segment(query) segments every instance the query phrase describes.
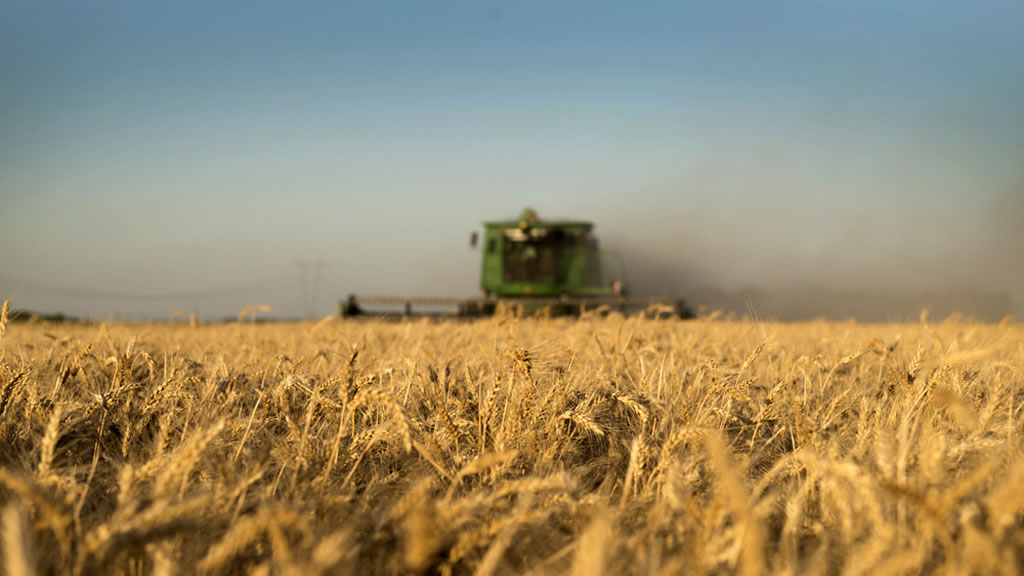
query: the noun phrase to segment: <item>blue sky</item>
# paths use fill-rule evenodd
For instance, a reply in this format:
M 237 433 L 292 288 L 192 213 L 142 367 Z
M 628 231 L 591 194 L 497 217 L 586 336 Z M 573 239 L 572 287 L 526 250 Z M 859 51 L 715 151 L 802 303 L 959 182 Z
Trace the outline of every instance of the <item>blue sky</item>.
M 789 0 L 778 2 L 651 3 L 537 2 L 333 2 L 294 4 L 255 2 L 0 2 L 0 247 L 0 293 L 22 307 L 91 315 L 165 316 L 175 309 L 198 309 L 205 315 L 233 314 L 245 304 L 268 304 L 285 316 L 306 311 L 297 260 L 323 261 L 316 314 L 327 314 L 347 292 L 465 295 L 475 293 L 479 255 L 468 248 L 467 236 L 482 220 L 512 216 L 528 204 L 544 215 L 594 219 L 603 242 L 664 276 L 663 290 L 812 285 L 891 290 L 982 288 L 1021 294 L 1020 253 L 1024 154 L 1024 6 L 1017 2 L 855 2 Z

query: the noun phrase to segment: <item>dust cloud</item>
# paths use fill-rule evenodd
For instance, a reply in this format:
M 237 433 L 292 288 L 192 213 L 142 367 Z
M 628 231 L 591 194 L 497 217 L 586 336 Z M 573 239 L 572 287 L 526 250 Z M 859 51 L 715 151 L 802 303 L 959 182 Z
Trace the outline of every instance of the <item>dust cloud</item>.
M 627 283 L 633 296 L 683 297 L 693 309 L 771 320 L 796 321 L 818 318 L 875 321 L 915 320 L 925 308 L 933 320 L 955 315 L 995 322 L 1008 315 L 1024 317 L 1024 178 L 988 200 L 971 201 L 969 208 L 938 209 L 926 206 L 914 211 L 841 212 L 816 209 L 792 216 L 753 201 L 749 209 L 730 209 L 695 203 L 693 210 L 664 210 L 674 217 L 636 217 L 630 226 L 612 222 L 596 230 L 604 247 L 618 253 L 625 263 Z

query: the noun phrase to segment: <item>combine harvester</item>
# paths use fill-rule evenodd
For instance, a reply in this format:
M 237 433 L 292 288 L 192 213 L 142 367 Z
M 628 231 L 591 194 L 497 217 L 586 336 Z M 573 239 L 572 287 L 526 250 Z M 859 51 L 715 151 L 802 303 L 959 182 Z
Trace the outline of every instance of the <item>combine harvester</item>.
M 600 250 L 590 222 L 563 220 L 552 221 L 540 220 L 533 209 L 525 209 L 517 220 L 486 222 L 482 245 L 481 289 L 484 296 L 477 298 L 435 298 L 363 296 L 352 295 L 338 304 L 341 317 L 369 314 L 441 315 L 476 316 L 491 315 L 500 307 L 517 309 L 522 313 L 548 313 L 562 315 L 576 315 L 588 309 L 614 310 L 626 313 L 642 313 L 652 316 L 689 318 L 693 316 L 682 299 L 629 298 L 621 259 L 613 253 Z M 602 261 L 611 261 L 616 269 L 613 276 L 608 276 Z M 475 231 L 471 237 L 471 246 L 477 247 L 478 236 Z

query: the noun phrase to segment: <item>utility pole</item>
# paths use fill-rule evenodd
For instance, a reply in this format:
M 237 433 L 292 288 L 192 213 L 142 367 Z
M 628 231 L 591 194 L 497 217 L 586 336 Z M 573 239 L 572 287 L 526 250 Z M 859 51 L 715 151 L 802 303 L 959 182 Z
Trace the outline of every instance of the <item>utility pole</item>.
M 308 262 L 303 260 L 299 260 L 295 262 L 295 264 L 299 271 L 300 283 L 300 293 L 303 311 L 306 316 L 309 317 L 309 307 L 307 297 L 307 274 Z
M 324 264 L 323 260 L 316 260 L 313 265 L 312 301 L 310 317 L 312 320 L 318 305 L 318 297 L 321 278 L 321 271 Z
M 307 319 L 313 319 L 317 303 L 322 269 L 325 261 L 319 260 L 297 260 L 295 264 L 299 271 L 301 288 L 301 294 L 304 313 Z

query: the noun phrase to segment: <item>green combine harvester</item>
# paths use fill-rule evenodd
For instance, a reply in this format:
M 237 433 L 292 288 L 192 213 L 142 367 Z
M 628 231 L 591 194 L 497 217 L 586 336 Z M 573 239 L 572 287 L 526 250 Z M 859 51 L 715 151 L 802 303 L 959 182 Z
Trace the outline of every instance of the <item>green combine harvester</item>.
M 622 259 L 613 253 L 600 250 L 590 222 L 567 220 L 540 220 L 535 211 L 527 208 L 517 220 L 485 222 L 482 246 L 482 262 L 480 287 L 484 296 L 477 298 L 368 297 L 352 295 L 339 303 L 339 315 L 352 316 L 365 314 L 442 315 L 476 316 L 493 314 L 499 306 L 515 308 L 526 313 L 578 314 L 589 309 L 615 310 L 626 313 L 643 313 L 654 316 L 692 317 L 683 299 L 630 298 L 625 280 Z M 475 231 L 470 238 L 472 247 L 479 245 L 478 236 Z

